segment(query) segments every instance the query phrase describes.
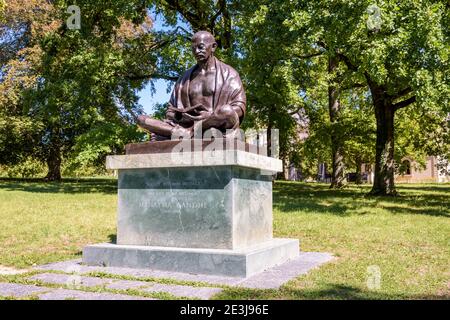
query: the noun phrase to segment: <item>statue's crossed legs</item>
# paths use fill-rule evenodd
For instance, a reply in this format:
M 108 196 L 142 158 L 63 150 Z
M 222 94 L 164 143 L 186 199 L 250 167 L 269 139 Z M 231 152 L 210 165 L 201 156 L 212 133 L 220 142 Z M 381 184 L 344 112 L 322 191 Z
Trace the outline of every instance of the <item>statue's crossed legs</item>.
M 194 134 L 203 133 L 209 129 L 214 128 L 222 132 L 226 132 L 232 136 L 240 124 L 238 112 L 231 105 L 223 105 L 212 112 L 203 110 L 201 107 L 197 106 L 191 109 L 198 109 L 202 110 L 196 113 L 199 115 L 193 115 L 186 112 L 181 112 L 174 108 L 169 108 L 166 114 L 166 119 L 162 120 L 154 119 L 148 116 L 144 115 L 139 116 L 137 120 L 139 126 L 144 129 L 159 136 L 157 140 L 172 139 L 179 139 L 180 137 L 189 138 L 194 137 Z

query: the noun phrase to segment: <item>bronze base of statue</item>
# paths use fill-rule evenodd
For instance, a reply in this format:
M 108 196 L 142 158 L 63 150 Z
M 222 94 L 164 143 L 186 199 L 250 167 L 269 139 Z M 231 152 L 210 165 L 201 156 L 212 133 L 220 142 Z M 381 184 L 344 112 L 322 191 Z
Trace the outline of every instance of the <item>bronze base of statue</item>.
M 218 150 L 239 150 L 256 154 L 266 155 L 267 146 L 258 147 L 257 145 L 246 143 L 238 139 L 192 139 L 188 141 L 183 141 L 190 143 L 190 150 L 194 152 L 197 151 L 202 151 L 215 149 Z M 171 153 L 174 149 L 174 148 L 180 144 L 180 140 L 167 140 L 163 141 L 155 141 L 140 143 L 128 144 L 125 148 L 127 155 L 148 154 Z

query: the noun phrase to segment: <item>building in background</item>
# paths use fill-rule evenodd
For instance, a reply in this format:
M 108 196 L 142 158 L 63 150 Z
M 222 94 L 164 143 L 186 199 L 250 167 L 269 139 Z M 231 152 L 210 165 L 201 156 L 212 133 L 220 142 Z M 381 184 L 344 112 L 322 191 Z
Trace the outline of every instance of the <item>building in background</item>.
M 395 176 L 395 183 L 450 183 L 450 162 L 442 157 L 428 156 L 425 162 L 425 168 L 411 158 L 405 157 L 400 165 L 403 173 L 397 173 Z M 374 164 L 361 164 L 361 182 L 372 184 L 374 179 Z M 317 176 L 313 181 L 327 183 L 331 183 L 331 172 L 329 172 L 326 163 L 321 163 L 318 165 Z M 290 164 L 289 169 L 289 176 L 288 180 L 299 181 L 304 181 L 300 169 Z M 347 182 L 356 182 L 356 173 L 351 172 L 346 174 Z
M 404 158 L 402 162 L 403 169 L 404 173 L 395 176 L 395 183 L 427 183 L 425 182 L 441 183 L 450 182 L 450 166 L 449 162 L 441 158 L 433 156 L 428 156 L 425 162 L 425 168 L 421 167 L 418 163 L 413 160 L 408 158 Z

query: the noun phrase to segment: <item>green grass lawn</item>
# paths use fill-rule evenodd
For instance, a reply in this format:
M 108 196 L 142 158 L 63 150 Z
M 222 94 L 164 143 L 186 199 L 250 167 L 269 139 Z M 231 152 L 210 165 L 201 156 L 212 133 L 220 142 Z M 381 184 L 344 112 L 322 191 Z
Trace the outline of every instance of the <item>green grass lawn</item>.
M 274 236 L 279 237 L 299 238 L 302 251 L 316 251 L 332 253 L 336 257 L 334 261 L 288 283 L 279 290 L 258 290 L 226 288 L 217 298 L 238 299 L 380 299 L 403 298 L 407 299 L 450 298 L 450 184 L 399 185 L 400 198 L 366 197 L 369 187 L 352 186 L 340 191 L 329 190 L 327 185 L 280 182 L 276 182 L 274 188 Z M 0 265 L 24 268 L 34 265 L 80 257 L 83 245 L 108 241 L 115 238 L 116 199 L 116 180 L 91 179 L 78 182 L 46 183 L 5 180 L 0 181 Z M 367 288 L 368 270 L 372 265 L 380 269 L 381 275 L 381 285 L 380 289 L 371 290 Z M 0 277 L 2 281 L 20 281 L 20 276 L 10 277 Z

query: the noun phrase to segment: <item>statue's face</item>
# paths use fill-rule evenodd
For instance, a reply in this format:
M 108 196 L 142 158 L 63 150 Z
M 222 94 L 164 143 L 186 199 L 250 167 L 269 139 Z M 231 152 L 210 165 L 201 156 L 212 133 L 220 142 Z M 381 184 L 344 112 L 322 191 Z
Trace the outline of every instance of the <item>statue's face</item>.
M 217 45 L 214 39 L 210 34 L 206 33 L 200 33 L 202 34 L 198 35 L 193 39 L 192 44 L 192 50 L 195 57 L 198 63 L 199 62 L 206 61 L 209 57 L 213 55 L 215 51 Z

